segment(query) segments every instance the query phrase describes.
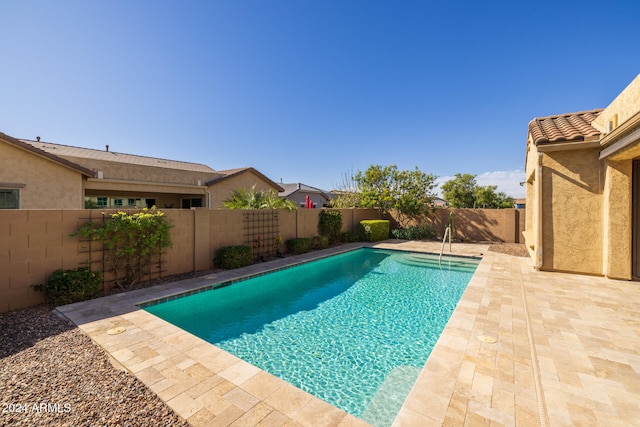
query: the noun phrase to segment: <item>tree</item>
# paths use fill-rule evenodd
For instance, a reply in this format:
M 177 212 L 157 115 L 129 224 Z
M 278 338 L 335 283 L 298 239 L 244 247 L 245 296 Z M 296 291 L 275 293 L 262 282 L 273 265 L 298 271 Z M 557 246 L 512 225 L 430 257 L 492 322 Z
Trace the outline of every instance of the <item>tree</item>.
M 474 191 L 476 189 L 477 185 L 475 178 L 476 175 L 468 174 L 464 174 L 457 173 L 454 179 L 448 181 L 441 185 L 441 188 L 443 196 L 449 206 L 455 208 L 465 208 L 474 207 L 475 198 Z
M 514 200 L 503 192 L 496 192 L 497 186 L 493 185 L 485 186 L 477 186 L 474 174 L 456 174 L 454 179 L 448 181 L 440 186 L 444 198 L 451 207 L 458 208 L 508 208 L 513 207 Z
M 296 210 L 296 205 L 290 200 L 278 197 L 274 190 L 265 191 L 256 189 L 254 184 L 250 189 L 236 189 L 231 192 L 231 197 L 223 201 L 222 206 L 229 209 L 279 209 Z
M 475 207 L 482 208 L 512 208 L 514 204 L 514 199 L 502 192 L 496 192 L 498 186 L 490 185 L 489 186 L 477 187 L 475 191 Z
M 336 194 L 336 198 L 332 199 L 329 203 L 331 207 L 340 209 L 361 207 L 358 186 L 354 178 L 355 175 L 352 169 L 350 172 L 343 173 L 341 184 L 335 184 L 333 193 Z
M 399 223 L 403 226 L 411 219 L 415 219 L 425 215 L 429 210 L 433 200 L 436 176 L 424 173 L 417 169 L 413 170 L 399 171 L 395 165 L 386 166 L 376 165 L 371 165 L 365 172 L 359 171 L 353 177 L 354 186 L 345 195 L 339 195 L 333 206 L 344 206 L 345 201 L 353 207 L 358 206 L 378 209 L 384 217 L 392 210 L 397 210 Z M 355 186 L 356 191 L 352 191 Z

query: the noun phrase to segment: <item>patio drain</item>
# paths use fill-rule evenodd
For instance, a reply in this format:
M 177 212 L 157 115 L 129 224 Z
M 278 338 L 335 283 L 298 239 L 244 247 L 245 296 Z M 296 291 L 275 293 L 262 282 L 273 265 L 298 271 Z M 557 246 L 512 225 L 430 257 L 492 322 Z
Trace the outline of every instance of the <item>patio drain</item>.
M 121 326 L 120 326 L 108 330 L 107 333 L 109 335 L 115 335 L 120 334 L 126 331 L 126 328 Z

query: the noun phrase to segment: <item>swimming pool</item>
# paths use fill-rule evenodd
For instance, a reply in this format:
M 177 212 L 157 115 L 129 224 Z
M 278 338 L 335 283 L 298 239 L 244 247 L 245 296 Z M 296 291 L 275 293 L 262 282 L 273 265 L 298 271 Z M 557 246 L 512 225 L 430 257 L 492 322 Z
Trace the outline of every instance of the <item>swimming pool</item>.
M 391 424 L 427 359 L 473 274 L 479 259 L 445 258 L 439 264 L 437 256 L 422 254 L 364 248 L 233 283 L 219 285 L 214 289 L 145 307 L 147 311 L 170 322 L 260 368 L 374 425 L 384 426 Z

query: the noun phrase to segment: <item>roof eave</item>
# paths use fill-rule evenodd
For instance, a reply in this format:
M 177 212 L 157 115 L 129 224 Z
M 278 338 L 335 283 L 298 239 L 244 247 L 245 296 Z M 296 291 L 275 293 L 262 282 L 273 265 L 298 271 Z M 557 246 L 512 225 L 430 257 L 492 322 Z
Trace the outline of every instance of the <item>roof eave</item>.
M 535 144 L 539 152 L 546 152 L 561 151 L 574 150 L 594 148 L 600 146 L 600 138 L 597 136 L 591 136 L 593 137 L 585 138 L 580 140 L 570 141 L 557 142 L 541 143 Z
M 95 172 L 89 169 L 70 161 L 40 149 L 32 145 L 0 132 L 0 139 L 11 144 L 17 148 L 21 149 L 35 155 L 63 166 L 90 178 L 95 177 Z

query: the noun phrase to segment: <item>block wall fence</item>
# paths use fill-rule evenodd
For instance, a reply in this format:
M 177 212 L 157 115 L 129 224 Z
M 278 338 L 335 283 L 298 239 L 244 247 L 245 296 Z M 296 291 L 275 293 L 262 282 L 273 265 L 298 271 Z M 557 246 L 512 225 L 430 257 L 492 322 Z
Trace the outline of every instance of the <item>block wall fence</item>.
M 15 310 L 39 304 L 44 302 L 43 294 L 33 289 L 33 285 L 45 283 L 49 275 L 57 269 L 70 269 L 85 265 L 91 260 L 91 269 L 102 270 L 102 255 L 101 244 L 70 236 L 88 221 L 99 222 L 118 211 L 86 210 L 0 210 L 0 312 Z M 220 209 L 175 209 L 161 210 L 173 225 L 171 232 L 172 247 L 168 248 L 162 258 L 162 264 L 148 278 L 193 272 L 212 269 L 215 252 L 223 246 L 247 244 L 247 211 Z M 518 218 L 524 218 L 517 209 L 496 210 L 456 209 L 455 214 L 456 237 L 482 241 L 517 242 L 525 224 L 518 225 Z M 293 212 L 277 210 L 277 233 L 285 241 L 291 238 L 316 236 L 320 209 L 299 209 Z M 340 209 L 343 215 L 343 231 L 357 230 L 360 221 L 366 219 L 380 219 L 379 213 L 373 209 Z M 438 209 L 433 216 L 432 223 L 436 235 L 441 236 L 449 220 L 449 209 Z

